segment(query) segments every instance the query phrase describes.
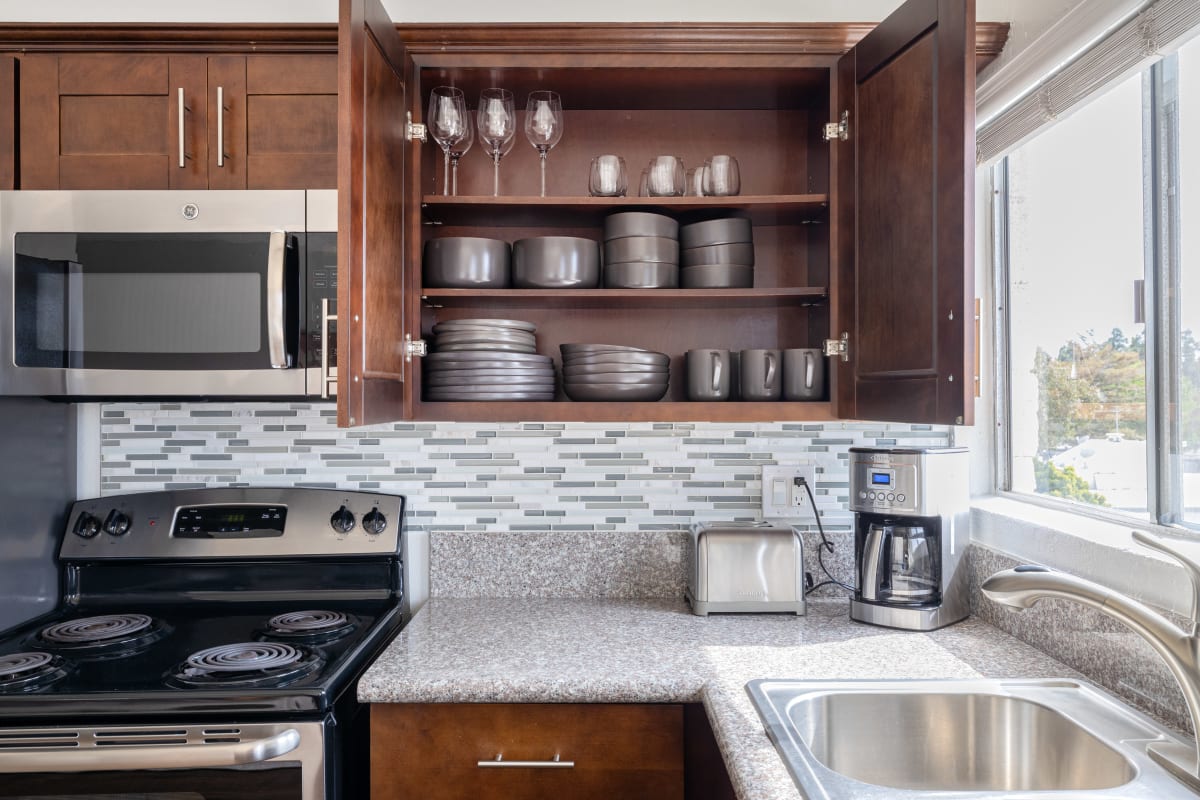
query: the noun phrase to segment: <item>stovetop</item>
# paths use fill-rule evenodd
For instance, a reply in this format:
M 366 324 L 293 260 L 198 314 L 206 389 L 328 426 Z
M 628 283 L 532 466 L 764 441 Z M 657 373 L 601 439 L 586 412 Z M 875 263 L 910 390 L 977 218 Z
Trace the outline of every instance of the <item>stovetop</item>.
M 0 641 L 0 718 L 78 717 L 81 711 L 92 717 L 114 717 L 192 714 L 266 714 L 323 712 L 331 708 L 402 622 L 398 598 L 383 600 L 315 600 L 309 601 L 140 605 L 135 608 L 99 605 L 62 610 L 8 633 Z M 286 631 L 273 631 L 268 623 L 278 616 Z M 102 638 L 97 645 L 79 641 L 94 632 Z

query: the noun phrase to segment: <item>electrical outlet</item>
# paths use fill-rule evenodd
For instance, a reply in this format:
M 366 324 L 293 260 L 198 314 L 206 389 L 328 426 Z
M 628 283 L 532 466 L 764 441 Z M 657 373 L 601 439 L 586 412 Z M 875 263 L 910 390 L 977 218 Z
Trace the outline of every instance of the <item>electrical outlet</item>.
M 797 465 L 779 466 L 763 466 L 762 471 L 762 516 L 767 519 L 787 519 L 803 517 L 813 513 L 809 501 L 808 493 L 798 479 L 802 478 L 815 493 L 815 463 L 805 462 Z

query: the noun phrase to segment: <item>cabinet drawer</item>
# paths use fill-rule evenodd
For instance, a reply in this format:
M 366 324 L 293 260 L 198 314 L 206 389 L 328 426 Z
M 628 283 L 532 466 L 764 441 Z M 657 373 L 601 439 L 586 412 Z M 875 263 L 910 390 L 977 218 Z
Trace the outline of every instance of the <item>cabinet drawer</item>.
M 677 705 L 512 704 L 376 704 L 371 711 L 371 775 L 373 800 L 388 798 L 534 798 L 583 800 L 618 797 L 663 800 L 683 797 L 683 707 Z M 550 762 L 557 756 L 572 767 L 481 767 L 478 762 L 509 761 Z

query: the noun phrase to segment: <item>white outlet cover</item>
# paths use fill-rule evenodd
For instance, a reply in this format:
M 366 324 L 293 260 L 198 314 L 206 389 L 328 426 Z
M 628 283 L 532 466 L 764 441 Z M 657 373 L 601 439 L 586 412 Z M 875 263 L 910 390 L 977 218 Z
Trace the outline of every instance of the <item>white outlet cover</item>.
M 803 486 L 797 486 L 794 481 L 801 476 L 815 490 L 815 464 L 808 462 L 795 465 L 777 466 L 762 466 L 762 516 L 766 519 L 789 519 L 802 518 L 812 514 L 807 493 Z

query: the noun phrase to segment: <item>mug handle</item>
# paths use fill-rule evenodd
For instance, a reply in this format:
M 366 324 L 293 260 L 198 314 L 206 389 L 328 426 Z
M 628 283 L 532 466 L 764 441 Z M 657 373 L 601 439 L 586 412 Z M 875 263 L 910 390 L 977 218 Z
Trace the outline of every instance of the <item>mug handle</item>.
M 715 393 L 719 392 L 719 385 L 722 373 L 722 365 L 720 357 L 717 352 L 712 352 L 713 371 L 712 369 L 713 378 L 712 391 Z
M 815 369 L 815 359 L 812 353 L 806 351 L 805 356 L 806 365 L 805 380 L 805 389 L 812 389 Z
M 773 352 L 768 352 L 765 354 L 767 363 L 767 369 L 764 380 L 763 390 L 769 392 L 775 376 L 776 370 L 776 360 Z

